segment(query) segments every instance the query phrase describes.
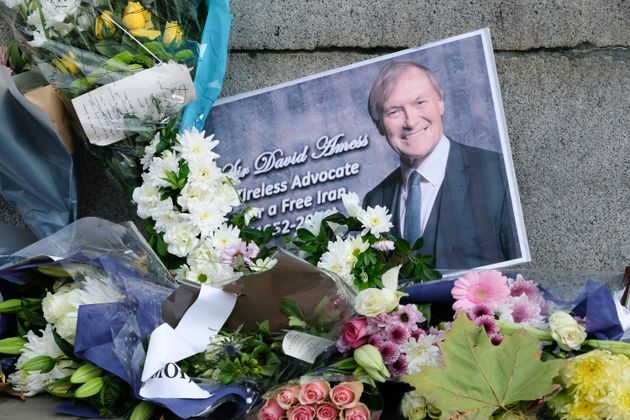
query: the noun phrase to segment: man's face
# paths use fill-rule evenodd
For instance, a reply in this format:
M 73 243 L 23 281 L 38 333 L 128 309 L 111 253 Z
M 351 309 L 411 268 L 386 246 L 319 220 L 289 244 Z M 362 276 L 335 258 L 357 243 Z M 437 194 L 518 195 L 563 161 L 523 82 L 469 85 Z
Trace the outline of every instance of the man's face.
M 430 154 L 438 143 L 443 134 L 442 117 L 444 110 L 444 104 L 425 73 L 417 68 L 409 68 L 396 79 L 388 96 L 383 105 L 383 121 L 384 133 L 390 146 L 400 155 L 401 159 L 414 166 L 422 159 Z

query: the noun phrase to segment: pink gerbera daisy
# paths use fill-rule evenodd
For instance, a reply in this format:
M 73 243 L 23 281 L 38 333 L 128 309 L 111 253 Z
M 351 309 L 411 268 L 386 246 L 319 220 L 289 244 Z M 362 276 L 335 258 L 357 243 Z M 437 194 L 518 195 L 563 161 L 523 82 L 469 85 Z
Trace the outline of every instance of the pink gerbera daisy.
M 507 285 L 507 279 L 499 272 L 495 270 L 487 270 L 485 271 L 470 271 L 455 281 L 454 285 L 451 292 L 453 297 L 456 301 L 453 306 L 454 311 L 465 311 L 470 309 L 477 304 L 486 304 L 493 307 L 503 302 L 509 295 L 510 291 Z

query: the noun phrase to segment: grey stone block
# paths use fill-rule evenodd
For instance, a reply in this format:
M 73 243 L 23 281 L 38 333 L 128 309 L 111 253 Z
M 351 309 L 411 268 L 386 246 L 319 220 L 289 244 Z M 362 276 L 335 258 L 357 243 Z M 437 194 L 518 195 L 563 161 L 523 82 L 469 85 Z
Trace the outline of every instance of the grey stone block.
M 230 47 L 239 50 L 293 50 L 342 47 L 347 48 L 382 48 L 387 49 L 416 46 L 485 27 L 491 28 L 495 50 L 523 50 L 535 48 L 573 47 L 588 44 L 596 46 L 630 46 L 630 2 L 593 0 L 573 1 L 528 1 L 474 0 L 463 2 L 455 0 L 446 1 L 434 0 L 367 1 L 363 0 L 334 1 L 316 0 L 280 0 L 263 2 L 242 0 L 234 0 L 231 5 L 235 18 Z

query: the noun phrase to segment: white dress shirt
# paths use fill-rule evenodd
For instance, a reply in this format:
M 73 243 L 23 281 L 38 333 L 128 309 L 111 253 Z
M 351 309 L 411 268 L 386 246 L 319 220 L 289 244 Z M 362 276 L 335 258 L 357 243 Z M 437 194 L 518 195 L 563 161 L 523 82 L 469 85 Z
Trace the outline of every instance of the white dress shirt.
M 404 223 L 406 211 L 408 190 L 407 186 L 409 177 L 412 171 L 416 171 L 422 176 L 421 185 L 421 205 L 420 218 L 419 222 L 424 232 L 427 223 L 432 209 L 444 178 L 446 169 L 450 146 L 449 140 L 443 135 L 439 142 L 431 153 L 415 168 L 409 167 L 401 162 L 401 167 L 403 179 L 402 190 L 400 196 L 399 211 L 400 231 L 404 233 Z

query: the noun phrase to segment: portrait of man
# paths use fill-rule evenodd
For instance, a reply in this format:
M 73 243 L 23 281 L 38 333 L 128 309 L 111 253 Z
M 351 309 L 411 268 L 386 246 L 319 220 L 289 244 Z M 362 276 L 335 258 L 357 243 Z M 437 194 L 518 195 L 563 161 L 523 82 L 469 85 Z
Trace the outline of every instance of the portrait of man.
M 425 240 L 421 253 L 435 256 L 435 267 L 439 269 L 465 269 L 493 264 L 521 257 L 504 162 L 502 154 L 465 144 L 444 134 L 443 115 L 448 104 L 445 92 L 438 79 L 430 69 L 413 61 L 394 61 L 383 67 L 373 83 L 368 98 L 368 111 L 380 134 L 385 137 L 391 149 L 399 155 L 400 165 L 364 196 L 363 207 L 380 205 L 387 206 L 392 214 L 393 233 L 408 240 L 412 245 L 420 236 Z

